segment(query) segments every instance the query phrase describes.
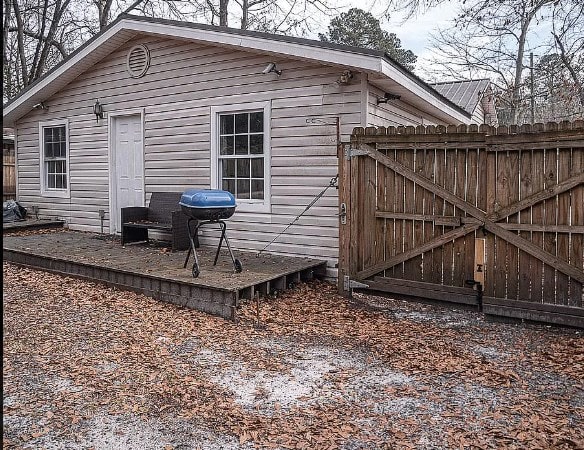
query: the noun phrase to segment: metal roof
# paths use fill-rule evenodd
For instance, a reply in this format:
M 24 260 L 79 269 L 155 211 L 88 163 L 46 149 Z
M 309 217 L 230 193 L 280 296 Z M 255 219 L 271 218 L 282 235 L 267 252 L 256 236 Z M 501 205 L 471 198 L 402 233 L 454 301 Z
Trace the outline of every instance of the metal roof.
M 490 80 L 486 79 L 479 79 L 477 80 L 454 81 L 434 83 L 429 85 L 432 87 L 442 95 L 462 108 L 471 115 L 476 108 L 485 91 L 490 84 Z

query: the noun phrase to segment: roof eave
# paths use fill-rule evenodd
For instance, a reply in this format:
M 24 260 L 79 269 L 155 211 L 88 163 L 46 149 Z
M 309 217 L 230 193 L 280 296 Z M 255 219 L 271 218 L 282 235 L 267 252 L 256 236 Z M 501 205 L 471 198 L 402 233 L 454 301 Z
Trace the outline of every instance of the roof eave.
M 60 79 L 73 79 L 85 70 L 88 65 L 93 65 L 119 46 L 121 41 L 125 41 L 131 37 L 128 33 L 124 33 L 126 29 L 120 21 L 116 21 L 105 30 L 88 41 L 68 57 L 35 82 L 29 86 L 10 102 L 3 106 L 3 120 L 4 126 L 13 126 L 18 119 L 32 110 L 36 104 L 44 101 L 60 89 L 63 83 L 55 83 Z M 122 37 L 113 44 L 112 40 L 115 36 Z M 53 84 L 53 89 L 45 90 Z M 91 55 L 90 61 L 86 58 Z M 109 41 L 111 45 L 105 45 Z
M 390 78 L 420 99 L 431 108 L 434 115 L 447 123 L 455 124 L 468 122 L 472 116 L 465 110 L 449 100 L 426 83 L 421 80 L 414 75 L 398 66 L 392 61 L 382 60 L 382 72 L 384 76 Z
M 216 45 L 320 62 L 326 64 L 341 66 L 391 79 L 427 104 L 445 122 L 464 122 L 470 118 L 469 114 L 443 97 L 434 89 L 383 53 L 377 51 L 326 44 L 303 39 L 280 36 L 273 38 L 262 33 L 247 32 L 219 27 L 201 26 L 160 19 L 152 19 L 135 16 L 121 16 L 106 29 L 83 45 L 69 57 L 4 107 L 3 116 L 5 125 L 13 125 L 18 119 L 32 110 L 35 104 L 44 101 L 93 64 L 109 54 L 122 42 L 139 33 L 145 33 L 186 39 L 210 45 Z

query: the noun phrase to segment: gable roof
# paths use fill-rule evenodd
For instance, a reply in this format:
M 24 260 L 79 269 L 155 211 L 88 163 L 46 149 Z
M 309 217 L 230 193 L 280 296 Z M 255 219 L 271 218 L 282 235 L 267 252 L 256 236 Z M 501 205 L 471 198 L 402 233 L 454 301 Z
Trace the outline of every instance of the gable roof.
M 485 91 L 489 86 L 491 82 L 487 79 L 479 79 L 477 80 L 453 81 L 436 83 L 430 84 L 434 89 L 470 114 L 474 112 Z
M 368 73 L 371 83 L 385 90 L 401 96 L 404 101 L 433 115 L 448 123 L 464 122 L 471 118 L 468 112 L 435 90 L 383 52 L 294 37 L 163 19 L 123 14 L 98 34 L 85 43 L 49 72 L 29 86 L 3 108 L 4 125 L 10 125 L 33 109 L 34 105 L 46 100 L 126 42 L 141 34 L 157 35 L 170 38 L 184 39 L 205 44 L 312 61 L 328 65 L 335 65 Z

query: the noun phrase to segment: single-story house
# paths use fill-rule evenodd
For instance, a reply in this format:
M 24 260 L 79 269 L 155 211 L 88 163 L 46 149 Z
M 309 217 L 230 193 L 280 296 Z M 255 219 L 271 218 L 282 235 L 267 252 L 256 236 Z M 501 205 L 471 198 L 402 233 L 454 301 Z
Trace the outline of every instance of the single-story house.
M 472 115 L 381 52 L 292 37 L 129 15 L 124 14 L 4 107 L 4 125 L 15 128 L 17 152 L 17 197 L 24 206 L 38 205 L 39 215 L 63 218 L 71 229 L 100 232 L 100 210 L 106 210 L 105 232 L 120 233 L 120 207 L 147 205 L 152 191 L 183 191 L 189 188 L 216 188 L 230 190 L 237 198 L 238 208 L 230 220 L 229 235 L 232 246 L 242 250 L 260 250 L 288 225 L 337 174 L 337 142 L 348 139 L 354 127 L 472 123 Z M 337 195 L 334 187 L 267 249 L 276 253 L 321 258 L 328 261 L 333 277 L 338 254 L 338 214 Z
M 429 85 L 445 97 L 461 107 L 467 112 L 472 115 L 472 123 L 485 124 L 496 126 L 499 124 L 496 110 L 495 93 L 492 82 L 488 79 L 479 79 L 475 80 L 453 81 L 434 83 Z

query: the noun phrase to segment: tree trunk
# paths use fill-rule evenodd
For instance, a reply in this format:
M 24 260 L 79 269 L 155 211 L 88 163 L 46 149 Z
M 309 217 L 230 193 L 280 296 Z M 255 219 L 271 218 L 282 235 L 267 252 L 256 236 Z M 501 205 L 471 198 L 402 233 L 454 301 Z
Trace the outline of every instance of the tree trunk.
M 21 14 L 19 5 L 17 0 L 13 0 L 12 4 L 15 15 L 16 22 L 18 27 L 17 38 L 18 52 L 20 63 L 21 74 L 23 83 L 23 87 L 25 87 L 29 84 L 28 81 L 28 70 L 26 62 L 26 58 L 24 44 L 24 32 L 23 34 L 24 27 Z
M 243 0 L 242 3 L 242 14 L 241 25 L 241 29 L 244 30 L 248 29 L 249 23 L 249 0 Z
M 518 110 L 521 96 L 520 94 L 523 69 L 523 62 L 525 50 L 525 45 L 528 28 L 531 18 L 527 16 L 524 23 L 522 23 L 521 31 L 519 36 L 517 54 L 515 61 L 515 72 L 512 99 L 512 106 L 511 115 L 513 124 L 517 124 L 518 120 Z
M 228 25 L 228 6 L 229 0 L 220 0 L 220 21 L 219 25 L 227 27 Z
M 578 76 L 566 53 L 565 47 L 558 36 L 554 33 L 553 35 L 560 50 L 560 57 L 562 62 L 569 72 L 572 78 L 578 93 L 579 93 L 579 100 L 580 104 L 584 107 L 584 87 Z

